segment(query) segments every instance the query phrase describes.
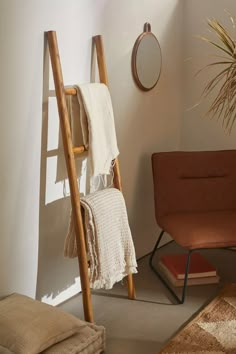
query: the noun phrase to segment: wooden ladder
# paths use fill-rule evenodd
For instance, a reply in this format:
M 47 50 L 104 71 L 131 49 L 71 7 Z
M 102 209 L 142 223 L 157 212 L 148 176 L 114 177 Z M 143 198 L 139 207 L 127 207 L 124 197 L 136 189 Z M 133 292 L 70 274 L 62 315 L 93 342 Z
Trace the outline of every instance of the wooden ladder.
M 89 282 L 88 266 L 86 246 L 80 202 L 80 194 L 77 179 L 75 160 L 76 156 L 85 151 L 85 146 L 81 146 L 77 147 L 73 146 L 68 112 L 66 102 L 66 95 L 77 95 L 77 92 L 75 88 L 65 88 L 64 85 L 59 53 L 56 32 L 54 31 L 48 31 L 47 35 L 52 68 L 59 115 L 62 138 L 69 182 L 72 208 L 72 213 L 74 220 L 78 258 L 82 291 L 84 314 L 85 321 L 94 322 L 93 309 L 91 299 L 91 294 Z M 108 79 L 105 61 L 102 38 L 100 35 L 93 37 L 97 55 L 97 60 L 99 72 L 100 82 L 108 85 Z M 114 165 L 114 187 L 122 191 L 120 171 L 118 159 L 116 159 Z M 128 274 L 128 299 L 135 299 L 135 289 L 132 274 Z

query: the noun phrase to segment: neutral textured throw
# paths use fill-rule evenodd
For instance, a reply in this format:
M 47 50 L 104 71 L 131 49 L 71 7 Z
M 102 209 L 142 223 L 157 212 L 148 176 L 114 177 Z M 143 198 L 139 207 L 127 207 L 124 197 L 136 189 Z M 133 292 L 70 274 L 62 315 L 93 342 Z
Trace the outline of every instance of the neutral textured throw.
M 86 84 L 75 86 L 77 90 L 77 96 L 80 108 L 80 120 L 84 145 L 85 145 L 88 150 L 88 155 L 90 166 L 90 172 L 91 176 L 97 176 L 103 174 L 109 174 L 111 168 L 112 160 L 116 158 L 119 153 L 117 145 L 113 111 L 111 99 L 109 91 L 106 85 L 97 83 L 89 83 L 91 84 Z
M 88 248 L 88 254 L 90 261 L 90 286 L 95 289 L 103 288 L 108 289 L 112 288 L 115 283 L 123 279 L 126 275 L 137 272 L 137 266 L 134 247 L 129 225 L 125 203 L 122 193 L 118 190 L 114 188 L 108 188 L 91 194 L 81 199 L 81 203 L 84 209 L 85 228 Z M 77 256 L 75 237 L 72 224 L 70 232 L 66 238 L 65 247 L 65 256 L 73 257 Z

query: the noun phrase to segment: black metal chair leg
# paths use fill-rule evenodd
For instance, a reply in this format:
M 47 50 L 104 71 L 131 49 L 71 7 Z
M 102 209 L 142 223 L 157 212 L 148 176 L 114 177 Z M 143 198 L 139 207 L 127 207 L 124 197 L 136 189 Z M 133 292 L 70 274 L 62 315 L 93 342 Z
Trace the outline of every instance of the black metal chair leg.
M 162 230 L 159 236 L 159 238 L 158 238 L 156 243 L 150 256 L 149 263 L 150 266 L 152 266 L 152 261 L 158 247 L 163 236 L 165 231 L 163 230 Z
M 180 302 L 180 304 L 183 304 L 185 300 L 186 295 L 186 291 L 187 287 L 188 277 L 190 262 L 191 256 L 194 251 L 195 250 L 191 250 L 188 252 L 188 256 L 186 264 L 185 272 L 184 285 L 183 284 L 182 298 Z
M 185 300 L 186 295 L 187 283 L 188 279 L 189 267 L 190 263 L 191 255 L 194 250 L 190 250 L 188 254 L 187 263 L 186 261 L 185 275 L 183 289 L 181 298 L 179 298 L 177 294 L 175 292 L 170 286 L 169 284 L 156 268 L 154 267 L 153 263 L 153 259 L 156 252 L 159 244 L 165 231 L 163 230 L 162 230 L 156 243 L 151 254 L 149 261 L 149 265 L 152 270 L 158 277 L 165 286 L 169 291 L 177 302 L 179 304 L 183 304 Z

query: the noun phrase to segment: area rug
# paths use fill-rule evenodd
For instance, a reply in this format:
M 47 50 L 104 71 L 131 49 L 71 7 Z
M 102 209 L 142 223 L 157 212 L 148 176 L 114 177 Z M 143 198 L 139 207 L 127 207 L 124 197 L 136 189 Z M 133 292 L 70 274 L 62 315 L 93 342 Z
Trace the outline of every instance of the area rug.
M 236 284 L 231 284 L 225 286 L 218 296 L 208 305 L 192 320 L 169 341 L 159 354 L 220 354 L 226 353 L 229 354 L 236 354 Z

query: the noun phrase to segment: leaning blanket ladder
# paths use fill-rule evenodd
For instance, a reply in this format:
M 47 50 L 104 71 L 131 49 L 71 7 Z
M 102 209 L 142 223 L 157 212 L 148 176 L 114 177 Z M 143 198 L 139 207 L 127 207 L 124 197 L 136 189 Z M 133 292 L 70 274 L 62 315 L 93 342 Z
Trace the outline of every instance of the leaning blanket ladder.
M 76 156 L 85 151 L 85 146 L 74 147 L 72 143 L 71 131 L 66 102 L 66 95 L 78 95 L 75 88 L 64 88 L 63 78 L 58 48 L 56 32 L 50 30 L 47 34 L 53 74 L 58 108 L 63 144 L 69 182 L 72 208 L 75 230 L 79 265 L 83 300 L 84 316 L 86 321 L 90 322 L 94 321 L 90 287 L 89 283 L 88 266 L 85 237 L 81 213 L 80 196 L 77 180 L 75 161 Z M 108 79 L 105 61 L 103 45 L 101 36 L 95 36 L 93 39 L 96 49 L 98 66 L 99 72 L 100 82 L 108 85 Z M 118 159 L 116 159 L 114 166 L 114 187 L 122 191 L 120 171 Z M 128 299 L 135 299 L 135 289 L 132 274 L 128 274 Z

